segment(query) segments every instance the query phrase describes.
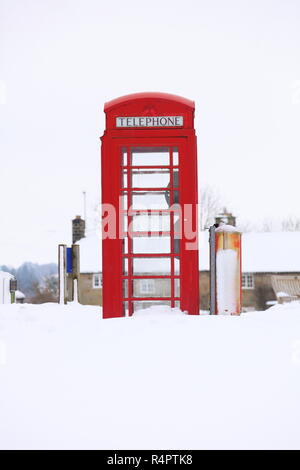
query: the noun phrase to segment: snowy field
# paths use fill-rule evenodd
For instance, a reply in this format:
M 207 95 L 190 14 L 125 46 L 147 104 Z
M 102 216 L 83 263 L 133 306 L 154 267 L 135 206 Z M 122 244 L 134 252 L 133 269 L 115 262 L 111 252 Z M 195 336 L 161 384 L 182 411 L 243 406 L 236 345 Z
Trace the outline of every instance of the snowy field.
M 101 320 L 99 308 L 76 305 L 61 306 L 54 304 L 32 305 L 4 305 L 0 307 L 0 448 L 9 449 L 63 449 L 67 448 L 126 449 L 174 449 L 300 448 L 300 302 L 276 307 L 267 311 L 244 314 L 240 317 L 190 317 L 178 311 L 150 310 L 131 318 Z

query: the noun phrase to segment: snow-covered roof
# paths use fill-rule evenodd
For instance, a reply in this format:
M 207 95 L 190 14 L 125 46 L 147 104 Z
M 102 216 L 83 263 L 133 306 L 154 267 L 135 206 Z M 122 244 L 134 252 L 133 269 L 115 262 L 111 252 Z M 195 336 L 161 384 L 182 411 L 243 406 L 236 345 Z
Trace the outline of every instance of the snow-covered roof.
M 13 275 L 9 273 L 4 271 L 0 271 L 0 279 L 6 279 L 11 280 L 9 279 L 14 279 L 14 276 Z
M 79 240 L 76 244 L 80 245 L 80 273 L 98 273 L 102 271 L 102 242 L 100 234 L 93 234 Z
M 243 272 L 287 272 L 300 272 L 300 232 L 249 232 L 242 235 L 242 268 Z M 101 248 L 101 240 L 100 235 L 91 235 L 77 242 L 80 246 L 80 271 L 83 273 L 96 273 L 102 271 Z M 199 232 L 199 265 L 201 271 L 209 270 L 209 232 Z M 157 264 L 154 269 L 157 270 Z
M 243 234 L 242 239 L 242 266 L 243 272 L 300 272 L 300 232 L 276 232 L 250 233 Z
M 16 292 L 15 290 L 15 295 L 16 299 L 23 299 L 25 298 L 25 294 L 22 292 L 18 290 Z

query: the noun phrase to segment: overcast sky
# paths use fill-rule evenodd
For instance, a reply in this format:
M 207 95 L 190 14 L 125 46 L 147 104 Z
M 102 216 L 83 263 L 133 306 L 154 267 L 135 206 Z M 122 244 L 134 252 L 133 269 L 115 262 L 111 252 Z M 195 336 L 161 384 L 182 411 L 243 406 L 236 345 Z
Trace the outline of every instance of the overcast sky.
M 0 238 L 0 262 L 16 266 L 26 260 L 37 262 L 56 261 L 58 242 L 71 242 L 71 220 L 75 215 L 84 213 L 82 191 L 87 191 L 88 229 L 92 229 L 93 209 L 100 195 L 100 137 L 104 128 L 103 102 L 125 94 L 144 91 L 161 91 L 181 95 L 196 101 L 196 127 L 198 139 L 199 185 L 211 185 L 217 188 L 224 199 L 224 204 L 238 216 L 239 220 L 260 221 L 266 218 L 283 218 L 291 214 L 300 217 L 299 191 L 300 121 L 300 0 L 153 0 L 149 1 L 55 0 L 0 0 L 0 193 L 1 215 Z

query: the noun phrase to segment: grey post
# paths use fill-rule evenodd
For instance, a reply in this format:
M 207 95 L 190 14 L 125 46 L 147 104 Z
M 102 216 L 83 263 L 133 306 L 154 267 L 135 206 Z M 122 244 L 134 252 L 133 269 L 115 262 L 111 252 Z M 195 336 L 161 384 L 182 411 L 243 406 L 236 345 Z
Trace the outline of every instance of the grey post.
M 209 229 L 209 234 L 210 234 L 209 238 L 210 248 L 209 252 L 210 254 L 210 308 L 210 313 L 211 315 L 216 314 L 216 237 L 215 235 L 216 225 L 212 225 Z
M 67 284 L 66 279 L 67 281 L 66 274 L 66 245 L 62 244 L 61 243 L 58 247 L 58 279 L 59 295 L 58 300 L 59 304 L 66 304 L 67 302 Z

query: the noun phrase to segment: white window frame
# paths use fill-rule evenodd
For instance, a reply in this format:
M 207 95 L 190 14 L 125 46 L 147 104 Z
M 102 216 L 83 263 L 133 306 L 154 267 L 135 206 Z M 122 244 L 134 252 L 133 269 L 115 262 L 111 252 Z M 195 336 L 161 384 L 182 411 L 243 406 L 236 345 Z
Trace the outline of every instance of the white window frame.
M 96 273 L 98 274 L 93 274 L 93 287 L 94 289 L 98 289 L 102 288 L 102 277 L 100 273 Z
M 242 289 L 245 290 L 252 290 L 255 288 L 254 285 L 254 274 L 252 273 L 242 273 Z
M 140 293 L 143 294 L 154 294 L 155 292 L 155 280 L 153 279 L 141 279 L 140 282 Z

